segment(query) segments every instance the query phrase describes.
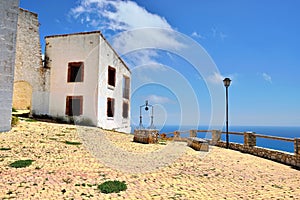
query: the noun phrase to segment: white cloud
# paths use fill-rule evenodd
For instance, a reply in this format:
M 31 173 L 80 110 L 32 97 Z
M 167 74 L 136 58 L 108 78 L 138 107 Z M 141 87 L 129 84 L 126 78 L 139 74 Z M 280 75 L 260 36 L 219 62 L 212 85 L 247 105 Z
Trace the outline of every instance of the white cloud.
M 219 38 L 223 41 L 229 36 L 223 32 L 219 31 L 218 29 L 214 27 L 214 28 L 211 29 L 212 33 L 212 37 L 215 38 Z
M 72 9 L 70 13 L 75 19 L 82 19 L 86 23 L 92 26 L 96 24 L 91 22 L 91 18 L 96 19 L 102 21 L 101 28 L 105 29 L 109 29 L 115 31 L 121 31 L 144 27 L 152 27 L 167 28 L 171 28 L 170 24 L 169 24 L 165 18 L 155 14 L 149 12 L 144 8 L 140 6 L 134 1 L 110 0 L 81 0 L 78 6 Z
M 80 0 L 78 6 L 70 10 L 70 15 L 81 23 L 94 28 L 99 29 L 104 33 L 110 30 L 116 33 L 123 31 L 121 36 L 112 38 L 111 44 L 120 55 L 127 53 L 136 47 L 151 48 L 155 44 L 159 44 L 169 49 L 173 48 L 177 49 L 183 46 L 180 42 L 176 40 L 176 37 L 166 33 L 165 29 L 173 30 L 171 26 L 164 17 L 152 13 L 140 6 L 136 2 L 128 0 L 127 1 L 119 0 Z M 157 55 L 154 50 L 148 50 L 132 54 L 129 59 L 134 66 L 149 63 L 155 63 L 155 59 Z M 124 32 L 135 29 L 142 29 L 140 28 L 146 29 L 134 32 Z M 146 28 L 148 28 L 159 28 L 156 30 Z
M 222 76 L 222 75 L 218 73 L 214 73 L 213 75 L 207 77 L 207 79 L 206 79 L 209 83 L 216 84 L 222 83 L 223 79 L 224 81 L 224 76 Z
M 172 100 L 167 97 L 155 95 L 150 95 L 145 98 L 148 99 L 150 103 L 151 102 L 153 104 L 159 104 L 172 103 Z
M 177 40 L 177 35 L 169 32 L 165 29 L 155 28 L 145 28 L 141 29 L 136 29 L 133 31 L 123 32 L 122 34 L 115 36 L 117 37 L 112 38 L 112 46 L 121 54 L 128 53 L 130 50 L 135 49 L 152 49 L 156 46 L 159 46 L 164 48 L 165 49 L 174 50 L 178 50 L 184 48 L 185 46 L 182 42 Z M 147 57 L 153 57 L 153 52 L 149 51 L 148 52 L 152 54 Z
M 151 82 L 155 82 L 155 78 L 152 78 L 158 75 L 156 74 L 166 73 L 167 69 L 168 70 L 165 66 L 158 63 L 152 63 L 150 64 L 144 65 L 140 65 L 140 66 L 130 70 L 132 70 L 132 77 L 135 77 L 131 79 L 133 80 L 133 83 L 136 83 L 134 81 L 138 81 L 146 82 L 150 83 Z M 132 58 L 132 56 L 128 56 L 131 58 Z
M 262 76 L 264 80 L 270 83 L 272 83 L 272 79 L 271 76 L 266 73 L 262 73 Z
M 158 56 L 157 52 L 153 50 L 149 49 L 144 50 L 136 51 L 130 53 L 126 56 L 125 60 L 127 63 L 128 64 L 132 66 L 141 66 L 146 64 L 149 65 L 157 64 L 154 59 L 154 58 Z M 120 50 L 121 46 L 116 48 L 120 53 Z M 115 46 L 116 46 L 116 44 L 112 45 Z
M 204 37 L 200 34 L 198 32 L 194 31 L 191 35 L 193 37 L 201 39 L 204 39 Z
M 223 40 L 228 37 L 227 35 L 222 32 L 220 32 L 220 36 L 221 40 Z
M 224 81 L 225 77 L 227 77 L 231 79 L 231 84 L 239 82 L 238 81 L 238 76 L 240 76 L 236 73 L 230 74 L 228 74 L 224 76 L 219 73 L 216 73 L 216 72 L 212 75 L 207 77 L 206 79 L 209 83 L 214 84 L 221 84 L 219 83 L 223 84 L 223 79 Z

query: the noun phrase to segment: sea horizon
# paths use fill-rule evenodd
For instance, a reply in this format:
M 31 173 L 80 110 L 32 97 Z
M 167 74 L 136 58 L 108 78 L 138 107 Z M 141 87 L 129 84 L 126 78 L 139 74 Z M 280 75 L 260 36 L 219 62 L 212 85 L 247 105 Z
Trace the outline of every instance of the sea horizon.
M 281 125 L 283 126 L 277 125 L 274 126 L 270 125 L 257 125 L 253 126 L 247 125 L 231 125 L 227 128 L 229 132 L 247 132 L 249 131 L 254 132 L 257 134 L 272 136 L 288 138 L 294 139 L 295 138 L 300 138 L 300 126 L 289 126 Z M 294 151 L 294 143 L 285 141 L 268 139 L 264 138 L 259 138 L 258 136 L 257 141 L 257 146 L 260 147 L 266 148 L 293 153 Z M 157 128 L 159 131 L 159 133 L 169 133 L 169 137 L 173 135 L 172 132 L 179 130 L 185 132 L 180 135 L 183 137 L 189 137 L 188 131 L 193 129 L 202 130 L 208 130 L 209 126 L 207 125 L 200 125 L 198 126 L 194 125 L 188 126 L 190 125 L 181 125 L 183 126 L 175 125 L 169 125 L 159 126 L 158 124 Z M 244 140 L 244 137 L 239 135 L 233 135 L 229 134 L 229 142 L 231 142 L 243 144 Z M 211 138 L 211 133 L 202 133 L 198 132 L 196 137 L 203 138 Z M 226 141 L 225 134 L 222 133 L 221 140 Z M 218 126 L 222 127 L 221 131 L 226 131 L 226 126 Z M 132 133 L 137 126 L 132 125 Z

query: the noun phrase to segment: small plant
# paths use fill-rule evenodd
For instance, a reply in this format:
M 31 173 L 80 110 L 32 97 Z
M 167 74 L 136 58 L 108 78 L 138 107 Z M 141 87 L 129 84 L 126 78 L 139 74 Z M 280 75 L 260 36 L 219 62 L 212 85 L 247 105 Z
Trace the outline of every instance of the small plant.
M 18 111 L 14 108 L 12 108 L 12 112 L 16 112 Z
M 63 178 L 63 182 L 68 184 L 72 182 L 72 179 L 70 178 Z
M 3 147 L 1 148 L 0 149 L 2 151 L 8 151 L 12 149 L 8 147 Z
M 168 144 L 164 141 L 160 141 L 159 144 L 162 145 L 166 145 Z
M 66 141 L 65 140 L 65 144 L 72 145 L 81 145 L 83 143 L 78 142 Z
M 10 189 L 7 193 L 7 195 L 9 195 L 13 194 L 13 193 Z
M 26 122 L 37 122 L 37 120 L 30 118 L 25 119 Z
M 68 119 L 67 123 L 70 124 L 75 124 L 75 121 L 73 116 L 69 116 L 71 117 L 68 117 Z
M 11 122 L 11 126 L 16 126 L 18 124 L 19 120 L 20 119 L 16 116 L 12 116 Z
M 24 168 L 30 166 L 34 160 L 20 160 L 16 161 L 10 164 L 9 166 L 15 168 Z
M 111 193 L 119 193 L 121 191 L 125 191 L 127 188 L 127 186 L 125 182 L 124 181 L 122 182 L 115 180 L 113 181 L 107 181 L 99 185 L 98 184 L 98 188 L 101 192 L 106 194 Z
M 94 126 L 94 124 L 92 120 L 88 118 L 83 118 L 77 121 L 75 121 L 76 126 L 77 125 L 88 126 Z
M 33 113 L 33 115 L 32 113 L 33 118 L 40 119 L 53 120 L 53 117 L 46 114 L 41 114 L 41 115 Z
M 53 120 L 58 123 L 68 123 L 68 121 L 64 118 L 66 117 L 60 116 L 56 116 L 58 117 L 53 117 Z

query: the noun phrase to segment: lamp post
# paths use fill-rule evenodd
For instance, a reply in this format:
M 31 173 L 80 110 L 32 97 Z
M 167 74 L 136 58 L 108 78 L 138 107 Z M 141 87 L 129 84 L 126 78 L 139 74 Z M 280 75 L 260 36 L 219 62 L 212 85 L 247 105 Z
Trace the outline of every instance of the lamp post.
M 228 87 L 229 87 L 231 82 L 230 78 L 225 78 L 223 81 L 224 85 L 226 89 L 226 148 L 229 148 L 229 142 L 228 127 Z

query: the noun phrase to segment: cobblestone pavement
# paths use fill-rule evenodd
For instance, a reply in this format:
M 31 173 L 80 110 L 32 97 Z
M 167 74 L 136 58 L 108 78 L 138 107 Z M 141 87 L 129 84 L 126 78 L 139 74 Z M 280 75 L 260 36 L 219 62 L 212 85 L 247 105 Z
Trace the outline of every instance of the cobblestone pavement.
M 136 165 L 128 164 L 130 167 L 124 170 L 122 168 L 108 167 L 106 161 L 96 157 L 95 153 L 88 150 L 92 147 L 86 147 L 87 140 L 83 133 L 98 132 L 118 148 L 136 155 L 141 154 L 141 159 L 147 153 L 158 155 L 162 151 L 161 159 L 167 158 L 164 149 L 167 145 L 154 144 L 148 145 L 132 143 L 133 136 L 125 134 L 104 131 L 94 128 L 86 128 L 69 125 L 63 125 L 40 122 L 30 122 L 22 121 L 8 133 L 0 133 L 0 199 L 226 199 L 300 199 L 300 171 L 278 163 L 235 151 L 213 147 L 208 154 L 197 152 L 183 145 L 178 146 L 184 150 L 173 160 L 167 160 L 163 165 L 159 165 L 147 172 L 135 170 Z M 104 194 L 97 189 L 97 185 L 107 180 L 117 180 L 126 182 L 128 189 L 120 193 Z M 35 161 L 29 167 L 16 169 L 8 166 L 12 162 L 23 159 L 31 159 Z M 66 141 L 81 142 L 83 145 L 76 145 L 66 144 Z M 155 163 L 150 161 L 144 162 L 142 166 L 155 165 Z M 114 160 L 120 155 L 109 154 Z M 105 147 L 100 150 L 105 152 Z

